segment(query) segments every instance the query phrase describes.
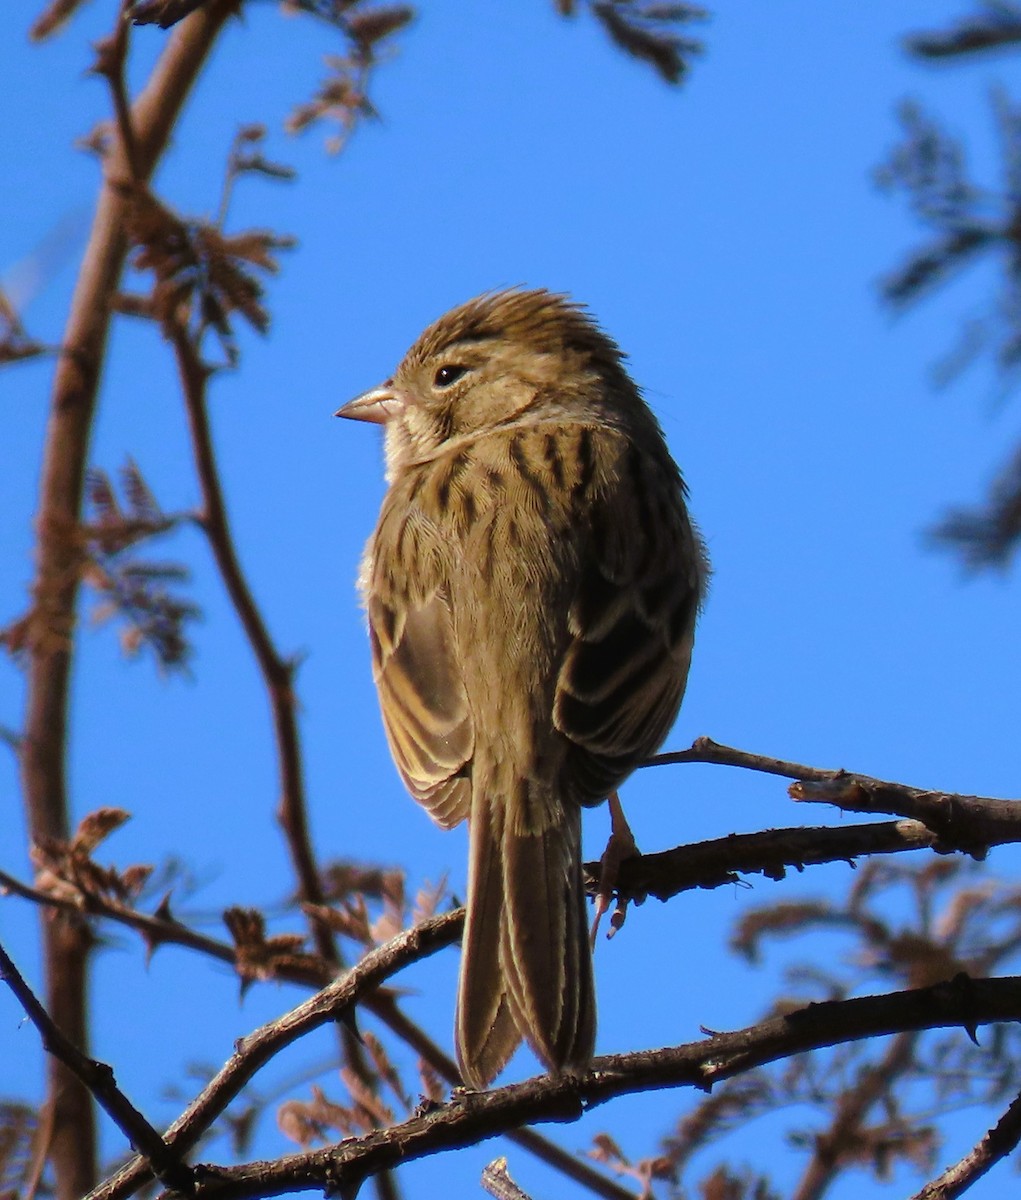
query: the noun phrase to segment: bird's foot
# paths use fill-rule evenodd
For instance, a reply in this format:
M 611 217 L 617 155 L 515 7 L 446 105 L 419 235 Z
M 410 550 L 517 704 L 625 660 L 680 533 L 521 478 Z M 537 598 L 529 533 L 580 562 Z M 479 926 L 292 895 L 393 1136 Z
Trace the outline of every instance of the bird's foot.
M 611 834 L 601 859 L 598 888 L 595 903 L 595 914 L 589 939 L 594 946 L 602 915 L 609 909 L 618 880 L 620 864 L 628 858 L 637 857 L 640 853 L 624 813 L 617 793 L 613 791 L 608 798 L 611 817 Z M 607 938 L 611 938 L 624 925 L 629 900 L 621 898 L 618 892 L 614 909 L 609 919 L 610 927 Z

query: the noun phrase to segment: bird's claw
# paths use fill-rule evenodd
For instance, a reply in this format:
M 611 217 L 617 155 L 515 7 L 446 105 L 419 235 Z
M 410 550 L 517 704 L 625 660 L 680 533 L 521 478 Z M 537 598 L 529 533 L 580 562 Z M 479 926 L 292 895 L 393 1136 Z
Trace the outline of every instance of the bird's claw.
M 609 798 L 611 821 L 611 834 L 600 861 L 600 871 L 595 903 L 595 913 L 590 935 L 591 942 L 594 946 L 602 916 L 609 909 L 617 884 L 620 865 L 626 858 L 637 857 L 640 853 L 616 792 L 612 792 Z M 624 925 L 629 902 L 628 898 L 622 898 L 618 892 L 607 935 L 608 941 Z

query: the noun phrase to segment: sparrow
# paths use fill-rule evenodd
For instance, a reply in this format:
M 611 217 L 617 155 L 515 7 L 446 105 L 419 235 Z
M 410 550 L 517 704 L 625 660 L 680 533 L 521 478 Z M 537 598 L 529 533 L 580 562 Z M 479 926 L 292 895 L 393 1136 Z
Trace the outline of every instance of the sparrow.
M 384 425 L 387 492 L 362 562 L 359 585 L 367 615 L 375 683 L 390 751 L 406 788 L 443 829 L 468 821 L 469 865 L 456 1020 L 457 1055 L 466 1084 L 482 1089 L 499 1074 L 523 1038 L 548 1070 L 578 1074 L 587 1069 L 595 1047 L 596 1003 L 582 876 L 581 809 L 604 801 L 660 744 L 676 718 L 686 685 L 696 620 L 709 572 L 703 543 L 686 510 L 686 488 L 654 416 L 624 367 L 624 355 L 582 306 L 549 291 L 514 289 L 485 294 L 447 312 L 421 334 L 387 381 L 344 405 L 336 415 Z

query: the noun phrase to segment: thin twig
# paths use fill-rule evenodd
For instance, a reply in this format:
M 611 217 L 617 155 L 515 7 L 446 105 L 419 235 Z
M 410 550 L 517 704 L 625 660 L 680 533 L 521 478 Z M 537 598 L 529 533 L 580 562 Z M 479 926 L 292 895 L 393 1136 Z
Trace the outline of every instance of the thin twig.
M 40 1189 L 45 1168 L 48 1158 L 54 1130 L 54 1106 L 50 1099 L 46 1099 L 40 1107 L 36 1127 L 32 1140 L 31 1162 L 25 1176 L 21 1194 L 21 1200 L 34 1200 Z
M 921 822 L 938 836 L 937 848 L 942 852 L 958 850 L 982 859 L 990 845 L 1021 841 L 1021 801 L 974 796 L 920 789 L 858 775 L 844 774 L 830 781 L 798 781 L 788 789 L 792 799 L 801 802 L 819 802 L 833 805 L 846 812 L 896 815 Z
M 707 763 L 727 765 L 785 777 L 795 781 L 788 789 L 791 798 L 800 802 L 820 802 L 834 805 L 845 811 L 899 816 L 920 822 L 937 835 L 940 852 L 961 851 L 981 859 L 990 845 L 1021 841 L 1021 801 L 956 794 L 917 788 L 842 770 L 827 770 L 743 751 L 700 736 L 688 750 L 658 755 L 641 765 L 647 767 L 686 763 Z
M 531 1200 L 528 1195 L 511 1177 L 509 1173 L 507 1159 L 503 1157 L 499 1157 L 488 1164 L 483 1170 L 481 1177 L 481 1183 L 485 1191 L 489 1192 L 497 1200 Z
M 315 861 L 308 824 L 300 740 L 297 725 L 294 682 L 295 664 L 278 653 L 243 571 L 230 528 L 208 419 L 207 388 L 210 375 L 187 328 L 177 325 L 170 334 L 179 369 L 203 505 L 200 520 L 231 601 L 260 668 L 272 711 L 280 776 L 279 818 L 298 881 L 299 898 L 307 906 L 322 906 L 325 902 L 320 875 Z M 342 1053 L 358 1079 L 373 1089 L 376 1082 L 352 1023 L 338 1030 Z M 324 922 L 310 915 L 309 921 L 318 954 L 338 969 L 344 964 L 333 934 Z M 388 1173 L 375 1180 L 380 1200 L 398 1200 L 397 1186 Z
M 46 1051 L 63 1062 L 90 1092 L 128 1139 L 131 1144 L 148 1162 L 154 1174 L 170 1189 L 190 1193 L 192 1175 L 155 1129 L 116 1084 L 114 1073 L 110 1066 L 86 1056 L 64 1036 L 54 1023 L 0 943 L 0 980 L 6 983 L 39 1033 Z
M 849 861 L 860 855 L 895 852 L 934 846 L 938 839 L 929 829 L 914 820 L 830 829 L 786 829 L 724 838 L 630 860 L 622 865 L 620 887 L 627 894 L 665 897 L 693 887 L 710 887 L 739 881 L 740 874 L 761 873 L 771 878 L 782 878 L 786 869 L 826 862 Z M 135 927 L 154 945 L 174 940 L 234 964 L 235 958 L 233 947 L 199 935 L 178 923 L 148 916 L 99 901 L 96 910 Z M 456 1067 L 402 1012 L 390 996 L 379 992 L 365 1001 L 368 1008 L 450 1082 L 458 1082 Z M 703 740 L 692 752 L 717 758 L 753 768 L 765 763 L 775 774 L 803 775 L 833 780 L 862 779 L 840 771 L 825 771 L 732 750 Z M 576 1177 L 580 1164 L 532 1131 L 520 1130 L 514 1140 Z M 322 973 L 282 966 L 278 976 L 313 985 L 322 983 L 331 968 L 324 961 Z M 53 900 L 0 873 L 0 883 L 45 904 Z M 606 1181 L 598 1176 L 583 1182 L 606 1196 Z M 1017 836 L 1007 829 L 1008 841 Z M 992 800 L 993 805 L 1010 804 Z
M 998 1162 L 1015 1149 L 1021 1140 L 1021 1096 L 1015 1098 L 997 1123 L 968 1154 L 957 1163 L 947 1169 L 937 1178 L 926 1184 L 911 1200 L 954 1200 L 966 1191 Z
M 0 889 L 11 892 L 33 902 L 61 912 L 81 914 L 85 912 L 128 926 L 141 934 L 150 950 L 164 944 L 180 945 L 232 966 L 237 966 L 236 950 L 231 944 L 200 933 L 172 918 L 147 914 L 109 897 L 89 897 L 81 903 L 33 887 L 0 869 Z M 315 973 L 290 967 L 286 975 L 280 975 L 288 981 L 315 987 L 323 987 L 332 976 L 325 970 Z
M 656 755 L 640 765 L 644 768 L 685 763 L 702 763 L 731 766 L 798 780 L 811 780 L 826 781 L 840 776 L 844 772 L 812 767 L 768 756 L 760 755 L 724 745 L 704 736 L 695 739 L 690 749 Z
M 197 474 L 202 494 L 202 509 L 199 518 L 229 596 L 258 663 L 269 696 L 277 744 L 281 788 L 279 816 L 287 832 L 303 902 L 322 905 L 324 898 L 308 835 L 303 778 L 293 690 L 294 661 L 284 659 L 277 650 L 243 572 L 230 529 L 209 426 L 206 398 L 210 369 L 202 362 L 187 329 L 175 327 L 171 334 L 182 384 Z M 317 921 L 317 946 L 325 958 L 336 958 L 336 947 Z
M 165 1141 L 178 1155 L 188 1152 L 258 1070 L 289 1045 L 311 1031 L 352 1013 L 356 1005 L 397 971 L 457 939 L 463 924 L 463 914 L 459 912 L 431 919 L 407 930 L 367 955 L 349 971 L 296 1008 L 238 1041 L 234 1053 L 182 1115 L 166 1129 Z M 148 1175 L 143 1161 L 136 1159 L 91 1194 L 93 1200 L 129 1195 L 145 1182 Z
M 127 169 L 129 183 L 136 184 L 142 179 L 137 141 L 125 77 L 125 68 L 127 59 L 131 24 L 130 11 L 133 0 L 122 0 L 118 20 L 113 34 L 97 44 L 97 60 L 93 70 L 106 78 L 110 88 L 123 161 Z

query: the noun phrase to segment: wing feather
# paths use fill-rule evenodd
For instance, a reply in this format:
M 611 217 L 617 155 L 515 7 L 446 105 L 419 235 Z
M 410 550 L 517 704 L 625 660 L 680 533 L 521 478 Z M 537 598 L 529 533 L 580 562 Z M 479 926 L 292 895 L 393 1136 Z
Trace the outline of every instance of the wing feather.
M 468 769 L 474 748 L 474 734 L 464 684 L 457 665 L 450 608 L 442 592 L 437 590 L 420 602 L 406 595 L 402 612 L 375 593 L 369 596 L 368 612 L 375 676 L 385 728 L 395 763 L 409 791 L 442 827 L 451 828 L 467 816 L 470 804 Z
M 682 483 L 673 468 L 632 446 L 625 458 L 615 486 L 596 502 L 590 518 L 590 538 L 580 579 L 568 613 L 569 642 L 557 680 L 553 722 L 572 744 L 564 776 L 574 784 L 581 803 L 596 803 L 614 789 L 638 762 L 656 749 L 672 725 L 682 700 L 689 665 L 695 620 L 704 584 L 704 553 L 685 510 Z

